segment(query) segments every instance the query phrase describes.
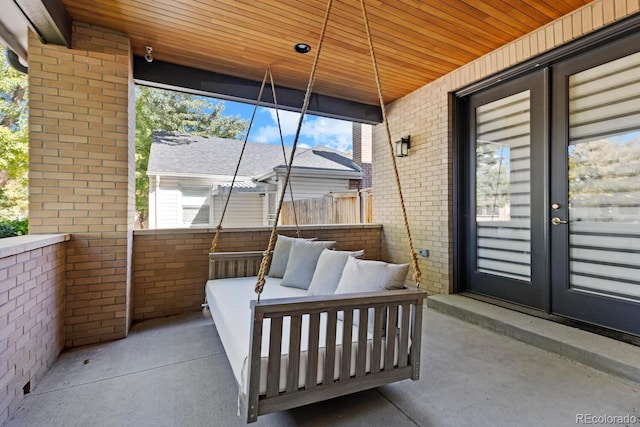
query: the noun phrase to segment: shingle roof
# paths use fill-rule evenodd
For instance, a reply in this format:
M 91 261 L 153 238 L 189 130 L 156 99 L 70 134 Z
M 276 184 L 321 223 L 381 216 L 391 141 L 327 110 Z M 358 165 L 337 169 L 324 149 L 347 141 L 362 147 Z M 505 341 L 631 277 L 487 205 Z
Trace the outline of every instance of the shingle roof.
M 155 132 L 153 138 L 149 160 L 148 169 L 148 174 L 213 175 L 233 175 L 242 149 L 242 141 L 211 137 L 173 134 L 169 132 Z M 360 168 L 344 153 L 325 147 L 318 146 L 310 149 L 298 149 L 294 161 L 294 168 L 316 169 L 355 172 L 359 172 Z M 285 165 L 281 146 L 277 145 L 247 142 L 238 174 L 242 176 L 255 176 Z M 287 158 L 290 154 L 292 147 L 285 147 Z
M 322 146 L 305 149 L 298 149 L 293 163 L 293 167 L 302 168 L 327 169 L 347 171 L 360 171 L 360 169 L 345 153 Z

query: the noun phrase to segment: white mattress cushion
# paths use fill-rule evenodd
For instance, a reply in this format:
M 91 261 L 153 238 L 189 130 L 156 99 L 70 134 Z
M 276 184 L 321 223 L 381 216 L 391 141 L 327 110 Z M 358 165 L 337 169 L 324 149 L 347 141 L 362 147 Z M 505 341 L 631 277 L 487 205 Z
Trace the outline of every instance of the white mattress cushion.
M 257 277 L 208 280 L 205 289 L 210 311 L 238 384 L 240 394 L 246 394 L 248 387 L 247 366 L 251 328 L 251 318 L 250 301 L 257 299 L 254 289 Z M 280 286 L 281 279 L 268 277 L 261 299 L 281 298 L 307 296 L 307 290 Z M 290 318 L 285 318 L 283 322 L 282 342 L 281 351 L 280 390 L 284 391 L 286 384 L 286 372 L 288 361 Z M 306 375 L 309 320 L 308 316 L 303 316 L 301 336 L 301 353 L 299 371 L 299 387 L 304 386 Z M 267 361 L 269 346 L 269 319 L 264 319 L 261 356 L 261 374 L 259 389 L 261 394 L 266 391 Z M 338 379 L 341 355 L 342 323 L 339 319 L 336 330 L 336 349 L 334 379 Z M 320 316 L 320 328 L 318 361 L 324 360 L 326 336 L 326 312 Z M 355 375 L 355 361 L 357 349 L 358 326 L 354 324 L 352 332 L 351 375 Z M 368 332 L 366 367 L 367 373 L 370 368 L 370 360 L 372 345 L 372 334 Z M 317 382 L 323 379 L 323 363 L 319 363 L 317 374 Z M 396 352 L 393 363 L 397 363 L 397 339 L 396 342 Z M 380 367 L 382 367 L 384 360 L 381 353 Z M 383 349 L 385 344 L 383 339 Z
M 251 318 L 250 301 L 258 298 L 254 291 L 257 277 L 245 277 L 213 280 L 207 281 L 206 290 L 207 299 L 213 319 L 223 344 L 236 379 L 240 380 L 244 361 L 248 354 L 249 348 L 251 328 Z M 281 278 L 265 277 L 266 283 L 261 299 L 274 298 L 281 298 L 308 295 L 305 290 L 280 286 Z M 263 355 L 268 354 L 268 346 L 266 354 L 263 349 Z

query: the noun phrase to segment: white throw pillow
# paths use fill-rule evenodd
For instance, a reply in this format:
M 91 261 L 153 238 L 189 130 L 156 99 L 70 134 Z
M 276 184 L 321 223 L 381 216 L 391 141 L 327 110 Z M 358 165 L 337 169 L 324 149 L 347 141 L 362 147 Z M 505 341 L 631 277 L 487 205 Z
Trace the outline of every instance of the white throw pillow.
M 333 295 L 342 276 L 344 268 L 349 257 L 364 258 L 364 250 L 356 251 L 338 251 L 326 249 L 320 254 L 314 274 L 308 289 L 309 295 Z
M 269 271 L 267 275 L 270 277 L 278 278 L 282 278 L 284 275 L 288 261 L 292 243 L 296 240 L 316 240 L 314 239 L 302 239 L 294 238 L 282 235 L 278 235 L 273 252 Z
M 337 294 L 364 292 L 372 292 L 385 290 L 400 289 L 404 287 L 409 268 L 409 264 L 393 264 L 380 261 L 362 260 L 351 257 L 347 259 L 342 275 L 335 292 Z
M 393 264 L 379 261 L 361 260 L 351 257 L 347 261 L 341 279 L 334 294 L 340 294 L 364 292 L 374 292 L 387 290 L 400 289 L 404 287 L 409 268 L 409 264 Z M 374 322 L 374 308 L 368 309 L 368 330 L 373 332 Z M 353 325 L 359 325 L 359 309 L 353 310 Z M 386 320 L 386 312 L 383 317 L 383 335 L 385 330 Z M 343 316 L 340 311 L 338 318 L 343 321 Z
M 292 242 L 288 261 L 281 285 L 291 287 L 303 289 L 307 290 L 309 287 L 314 274 L 319 257 L 324 249 L 331 249 L 335 245 L 336 241 L 307 241 L 298 239 Z

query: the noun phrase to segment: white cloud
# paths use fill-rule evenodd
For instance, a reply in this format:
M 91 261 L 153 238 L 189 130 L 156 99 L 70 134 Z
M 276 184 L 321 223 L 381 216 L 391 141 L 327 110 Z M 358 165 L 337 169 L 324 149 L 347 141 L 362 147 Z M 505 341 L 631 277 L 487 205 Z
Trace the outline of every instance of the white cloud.
M 270 143 L 275 144 L 279 143 L 280 138 L 277 126 L 267 125 L 256 129 L 251 131 L 249 139 L 254 142 L 265 143 Z
M 303 133 L 314 141 L 314 145 L 322 145 L 343 151 L 349 151 L 352 147 L 352 123 L 345 121 L 319 117 L 312 117 L 307 121 L 306 119 L 303 128 Z
M 307 115 L 304 120 L 298 144 L 299 147 L 309 147 L 320 145 L 343 151 L 349 151 L 352 147 L 352 122 Z M 251 132 L 251 140 L 258 142 L 278 144 L 280 140 L 277 124 L 276 112 L 272 109 L 261 109 L 258 114 L 269 114 L 270 118 L 272 124 L 265 125 L 258 128 Z M 279 114 L 282 131 L 286 145 L 292 145 L 297 128 L 300 115 L 299 113 L 280 110 Z

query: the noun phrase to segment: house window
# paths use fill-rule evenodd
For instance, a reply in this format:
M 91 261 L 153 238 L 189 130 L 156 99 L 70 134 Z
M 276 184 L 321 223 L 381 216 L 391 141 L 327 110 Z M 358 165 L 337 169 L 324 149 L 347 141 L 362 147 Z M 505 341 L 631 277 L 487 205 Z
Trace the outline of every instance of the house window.
M 210 197 L 211 191 L 210 187 L 204 186 L 190 186 L 181 188 L 181 199 L 182 225 L 187 226 L 210 225 L 211 221 Z
M 269 192 L 267 195 L 268 199 L 268 203 L 267 220 L 269 226 L 273 225 L 276 219 L 277 203 L 277 193 L 273 192 Z

